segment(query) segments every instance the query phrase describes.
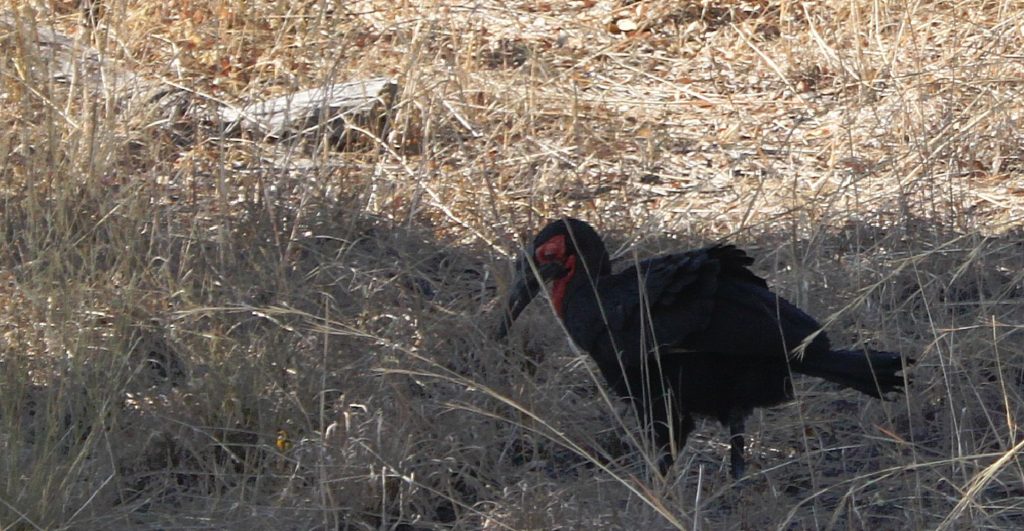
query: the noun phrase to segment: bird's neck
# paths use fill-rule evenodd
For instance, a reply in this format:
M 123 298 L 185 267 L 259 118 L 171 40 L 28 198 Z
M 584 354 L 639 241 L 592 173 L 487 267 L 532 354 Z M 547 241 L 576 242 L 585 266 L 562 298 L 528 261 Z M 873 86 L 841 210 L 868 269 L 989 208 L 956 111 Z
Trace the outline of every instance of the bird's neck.
M 559 317 L 564 320 L 566 296 L 572 283 L 577 275 L 577 261 L 575 255 L 570 255 L 563 265 L 567 271 L 562 277 L 554 281 L 551 292 L 551 297 L 552 303 Z
M 598 283 L 600 276 L 598 271 L 589 270 L 581 264 L 573 261 L 573 265 L 569 274 L 555 282 L 552 286 L 551 298 L 559 317 L 564 319 L 567 306 L 582 293 L 594 290 Z

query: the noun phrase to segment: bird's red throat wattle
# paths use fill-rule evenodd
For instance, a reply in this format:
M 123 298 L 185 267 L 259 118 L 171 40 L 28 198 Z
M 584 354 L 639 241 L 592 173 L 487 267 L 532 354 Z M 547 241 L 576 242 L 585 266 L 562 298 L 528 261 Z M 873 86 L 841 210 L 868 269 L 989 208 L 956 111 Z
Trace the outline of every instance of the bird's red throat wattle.
M 559 317 L 564 319 L 564 300 L 568 285 L 575 273 L 576 261 L 576 255 L 567 255 L 566 235 L 557 235 L 546 241 L 536 249 L 535 260 L 541 264 L 556 262 L 562 265 L 567 270 L 562 276 L 554 280 L 551 292 L 552 303 Z

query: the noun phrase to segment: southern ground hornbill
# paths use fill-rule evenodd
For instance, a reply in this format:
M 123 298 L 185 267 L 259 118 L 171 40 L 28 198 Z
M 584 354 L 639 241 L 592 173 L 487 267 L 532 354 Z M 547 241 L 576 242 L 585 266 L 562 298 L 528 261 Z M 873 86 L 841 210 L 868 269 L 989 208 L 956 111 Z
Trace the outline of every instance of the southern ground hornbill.
M 905 378 L 897 373 L 913 362 L 897 353 L 863 349 L 834 351 L 820 325 L 803 311 L 770 291 L 765 281 L 747 268 L 754 261 L 744 252 L 728 244 L 651 258 L 613 275 L 606 247 L 591 225 L 577 219 L 565 218 L 551 222 L 539 233 L 517 269 L 518 277 L 498 336 L 505 337 L 512 322 L 540 290 L 542 282 L 553 281 L 550 296 L 554 308 L 574 342 L 591 355 L 611 388 L 634 404 L 643 426 L 653 430 L 663 472 L 672 462 L 672 443 L 680 450 L 694 427 L 693 415 L 714 417 L 731 430 L 731 474 L 739 479 L 744 471 L 744 421 L 754 408 L 780 404 L 793 399 L 792 372 L 823 378 L 880 399 L 889 392 L 902 390 Z

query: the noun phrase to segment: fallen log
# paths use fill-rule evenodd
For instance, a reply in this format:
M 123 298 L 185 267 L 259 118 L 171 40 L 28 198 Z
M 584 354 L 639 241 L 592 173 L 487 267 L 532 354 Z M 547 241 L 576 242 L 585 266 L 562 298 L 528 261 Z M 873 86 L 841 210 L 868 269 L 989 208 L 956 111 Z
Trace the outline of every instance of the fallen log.
M 371 148 L 378 145 L 388 132 L 398 89 L 398 82 L 390 77 L 334 83 L 290 93 L 240 106 L 235 106 L 167 80 L 147 78 L 132 71 L 129 65 L 106 56 L 80 39 L 74 39 L 26 15 L 10 11 L 0 12 L 0 41 L 14 39 L 18 46 L 34 48 L 38 61 L 27 74 L 26 83 L 34 85 L 47 78 L 61 84 L 85 87 L 87 93 L 113 99 L 117 112 L 136 113 L 140 110 L 148 115 L 147 124 L 161 123 L 172 130 L 178 145 L 193 143 L 196 123 L 214 126 L 231 135 L 246 134 L 258 141 L 301 141 L 314 150 L 325 143 L 333 149 L 343 151 Z

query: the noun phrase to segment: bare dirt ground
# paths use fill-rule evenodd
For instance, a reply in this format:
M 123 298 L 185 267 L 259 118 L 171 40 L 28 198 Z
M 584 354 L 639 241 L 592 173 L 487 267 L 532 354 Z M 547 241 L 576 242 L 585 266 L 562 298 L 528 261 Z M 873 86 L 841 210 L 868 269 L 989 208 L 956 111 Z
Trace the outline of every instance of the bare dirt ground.
M 1024 215 L 1024 5 L 1016 1 L 510 1 L 11 1 L 0 29 L 0 529 L 972 529 L 1024 527 Z M 835 343 L 897 349 L 918 359 L 907 395 L 884 404 L 812 379 L 797 381 L 799 400 L 752 416 L 749 476 L 737 485 L 727 475 L 726 437 L 714 421 L 701 425 L 667 478 L 651 474 L 632 412 L 607 393 L 587 357 L 570 345 L 546 304 L 534 303 L 505 345 L 491 338 L 514 255 L 534 230 L 560 214 L 586 218 L 605 234 L 619 262 L 727 239 L 749 250 L 774 289 L 825 322 Z M 389 132 L 343 154 L 309 136 L 291 142 L 229 133 L 211 110 L 331 83 L 384 76 L 401 83 Z M 82 61 L 91 47 L 105 66 L 63 70 L 39 32 L 66 34 Z

